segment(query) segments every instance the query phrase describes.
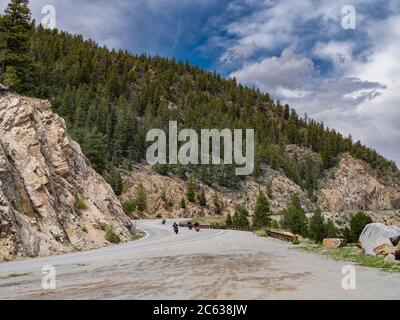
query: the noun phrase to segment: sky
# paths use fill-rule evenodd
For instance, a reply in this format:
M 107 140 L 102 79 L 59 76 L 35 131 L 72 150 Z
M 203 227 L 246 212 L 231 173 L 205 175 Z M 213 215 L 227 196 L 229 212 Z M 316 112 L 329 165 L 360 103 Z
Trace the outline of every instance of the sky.
M 39 23 L 45 15 L 41 12 L 44 6 L 53 5 L 56 12 L 56 28 L 81 34 L 111 48 L 125 49 L 131 52 L 165 56 L 185 60 L 210 71 L 215 70 L 225 77 L 235 77 L 243 84 L 256 87 L 296 109 L 300 115 L 305 114 L 347 135 L 351 134 L 354 140 L 359 140 L 400 165 L 400 0 L 235 0 L 95 0 L 31 0 L 32 13 Z M 6 6 L 7 0 L 0 0 L 0 10 Z

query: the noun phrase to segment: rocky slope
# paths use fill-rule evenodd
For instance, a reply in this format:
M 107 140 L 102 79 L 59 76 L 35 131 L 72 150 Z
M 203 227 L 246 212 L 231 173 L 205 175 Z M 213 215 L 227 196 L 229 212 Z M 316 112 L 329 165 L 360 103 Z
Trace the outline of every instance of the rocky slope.
M 256 198 L 259 188 L 265 193 L 269 193 L 267 186 L 269 181 L 271 181 L 270 207 L 272 215 L 280 215 L 287 206 L 291 199 L 291 195 L 295 193 L 298 194 L 306 211 L 314 211 L 314 206 L 302 189 L 280 172 L 269 168 L 264 168 L 264 175 L 260 182 L 256 182 L 251 178 L 247 178 L 241 182 L 239 187 L 234 189 L 230 189 L 222 187 L 209 186 L 201 183 L 197 184 L 197 194 L 200 189 L 204 189 L 207 201 L 207 205 L 203 207 L 199 205 L 198 201 L 192 204 L 187 201 L 186 195 L 187 181 L 180 178 L 175 175 L 161 175 L 152 170 L 150 165 L 136 165 L 131 172 L 124 172 L 125 193 L 120 197 L 123 202 L 131 199 L 135 199 L 137 195 L 137 188 L 140 183 L 146 188 L 148 200 L 147 203 L 148 207 L 144 215 L 146 217 L 153 217 L 157 215 L 168 217 L 187 217 L 213 215 L 215 211 L 214 200 L 215 195 L 217 195 L 225 214 L 229 212 L 233 215 L 236 204 L 241 204 L 247 208 L 250 213 L 253 211 Z M 180 208 L 180 202 L 183 197 L 186 201 L 186 209 Z M 161 196 L 163 189 L 166 196 L 166 202 Z
M 396 182 L 385 181 L 382 177 L 377 176 L 365 162 L 355 159 L 348 154 L 344 154 L 339 161 L 338 165 L 326 174 L 325 180 L 321 181 L 321 185 L 318 196 L 318 203 L 323 210 L 330 211 L 340 211 L 361 210 L 374 211 L 400 209 L 400 189 Z
M 0 260 L 9 259 L 19 255 L 48 255 L 76 250 L 100 247 L 108 244 L 105 238 L 105 227 L 112 224 L 122 240 L 129 240 L 134 229 L 132 223 L 123 213 L 118 199 L 104 179 L 91 168 L 77 143 L 71 140 L 67 134 L 64 120 L 52 112 L 50 104 L 46 101 L 19 96 L 2 89 L 0 95 Z M 86 209 L 77 210 L 76 205 L 77 198 L 82 198 L 86 204 Z
M 268 193 L 267 185 L 271 182 L 271 190 L 269 199 L 271 212 L 278 219 L 291 200 L 291 195 L 295 193 L 299 195 L 302 205 L 306 212 L 312 213 L 317 206 L 321 207 L 325 214 L 340 226 L 348 222 L 349 214 L 361 210 L 366 211 L 373 217 L 374 221 L 400 225 L 400 189 L 395 182 L 378 176 L 365 162 L 356 159 L 348 154 L 343 154 L 337 166 L 327 172 L 320 185 L 317 195 L 317 202 L 313 203 L 306 193 L 297 185 L 281 172 L 264 166 L 262 178 L 257 183 L 251 178 L 245 179 L 237 189 L 217 188 L 201 184 L 197 186 L 205 190 L 208 205 L 202 208 L 197 202 L 193 204 L 186 202 L 186 209 L 179 208 L 182 197 L 186 199 L 186 181 L 174 175 L 163 176 L 152 170 L 151 166 L 141 165 L 135 166 L 131 172 L 124 172 L 125 191 L 121 198 L 122 202 L 135 198 L 137 194 L 137 187 L 141 182 L 146 189 L 148 196 L 148 209 L 142 215 L 146 217 L 154 217 L 158 215 L 166 217 L 186 217 L 214 215 L 213 197 L 216 193 L 223 206 L 223 213 L 233 213 L 236 204 L 240 203 L 248 208 L 250 213 L 253 211 L 256 197 L 259 187 L 263 192 Z M 302 154 L 312 155 L 310 150 L 302 150 L 292 147 L 287 151 L 295 153 L 300 159 Z M 164 189 L 167 202 L 161 198 Z

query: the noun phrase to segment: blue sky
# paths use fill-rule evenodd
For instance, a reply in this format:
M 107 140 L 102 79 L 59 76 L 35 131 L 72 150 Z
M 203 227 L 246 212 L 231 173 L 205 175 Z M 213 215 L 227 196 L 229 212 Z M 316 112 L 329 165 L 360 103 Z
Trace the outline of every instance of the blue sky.
M 215 70 L 227 77 L 234 76 L 243 84 L 254 85 L 296 108 L 300 114 L 306 113 L 316 119 L 375 148 L 382 154 L 400 164 L 400 0 L 279 0 L 113 0 L 82 1 L 74 0 L 31 0 L 32 12 L 39 22 L 42 18 L 41 7 L 49 4 L 55 6 L 57 28 L 76 33 L 80 33 L 110 47 L 126 49 L 134 53 L 156 54 L 189 61 L 207 70 Z M 342 8 L 346 5 L 352 5 L 356 11 L 356 29 L 347 30 L 342 27 Z M 1 0 L 1 10 L 8 1 Z

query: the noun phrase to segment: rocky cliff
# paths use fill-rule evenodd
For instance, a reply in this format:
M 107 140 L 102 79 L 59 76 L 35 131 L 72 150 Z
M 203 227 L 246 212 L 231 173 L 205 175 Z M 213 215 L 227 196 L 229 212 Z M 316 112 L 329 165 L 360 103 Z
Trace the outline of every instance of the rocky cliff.
M 120 203 L 109 185 L 105 183 L 104 179 L 92 169 L 77 143 L 71 140 L 67 133 L 64 120 L 52 112 L 51 105 L 46 101 L 20 96 L 2 89 L 0 93 L 0 260 L 9 259 L 19 255 L 37 256 L 100 247 L 108 244 L 105 238 L 106 225 L 111 225 L 122 240 L 129 240 L 134 230 L 133 225 L 127 217 L 123 214 Z M 80 203 L 79 210 L 77 204 L 78 198 Z
M 326 175 L 321 184 L 318 196 L 318 202 L 322 209 L 328 211 L 339 211 L 362 210 L 372 211 L 400 209 L 400 188 L 398 185 L 399 181 L 395 179 L 389 179 L 379 176 L 371 169 L 369 165 L 362 161 L 354 158 L 348 154 L 344 154 L 340 159 L 338 165 L 332 169 Z

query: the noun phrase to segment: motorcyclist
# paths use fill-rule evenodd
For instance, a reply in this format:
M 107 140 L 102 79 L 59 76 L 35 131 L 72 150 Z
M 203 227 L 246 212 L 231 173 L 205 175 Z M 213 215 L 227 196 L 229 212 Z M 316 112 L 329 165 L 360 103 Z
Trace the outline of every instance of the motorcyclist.
M 162 220 L 162 224 L 165 225 L 166 223 L 166 219 L 165 218 Z
M 176 223 L 177 222 L 174 222 L 173 227 L 176 234 L 178 234 L 179 231 L 178 226 Z

